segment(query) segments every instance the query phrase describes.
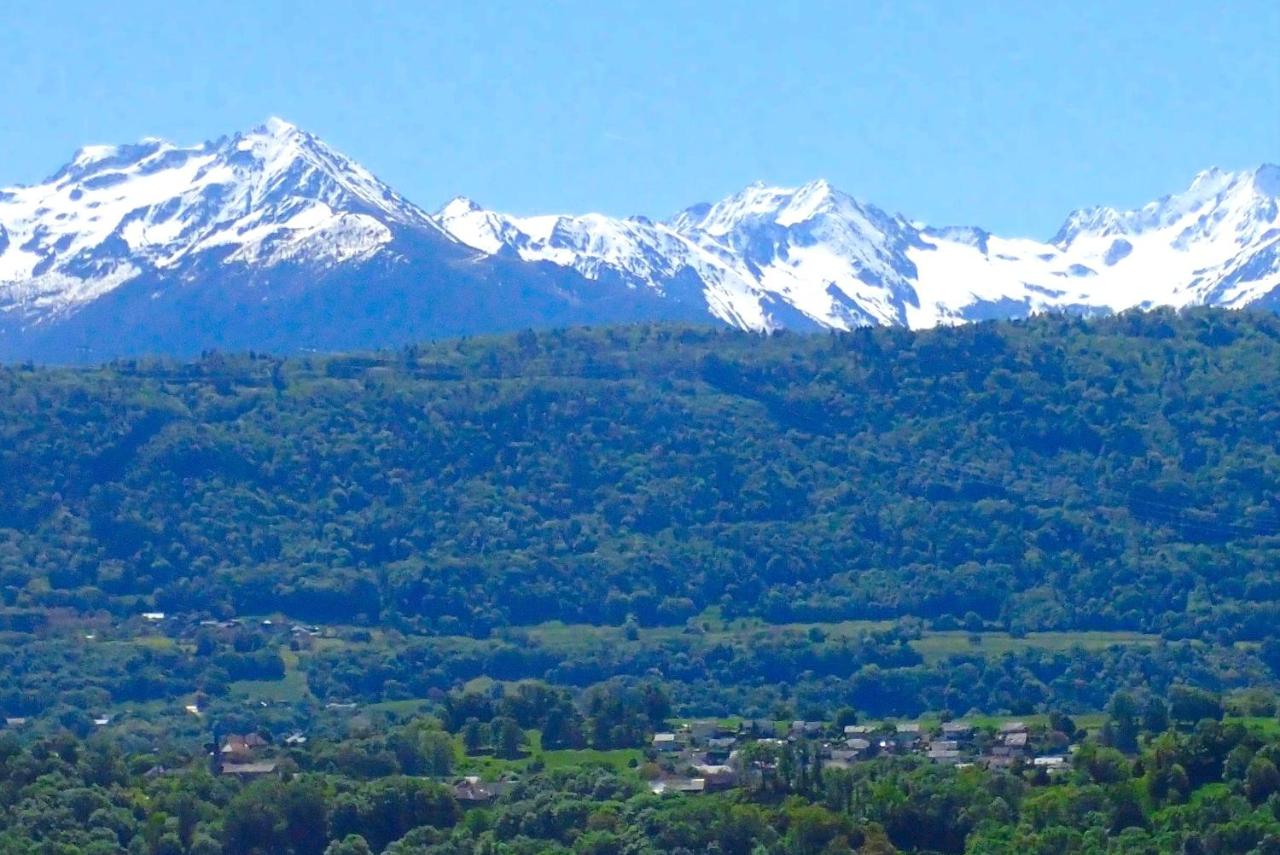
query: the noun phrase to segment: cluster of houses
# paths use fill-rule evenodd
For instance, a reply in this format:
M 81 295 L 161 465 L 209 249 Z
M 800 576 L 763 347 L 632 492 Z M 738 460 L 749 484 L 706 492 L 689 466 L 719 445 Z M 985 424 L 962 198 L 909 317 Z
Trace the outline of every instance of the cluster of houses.
M 651 747 L 662 771 L 649 785 L 654 793 L 698 793 L 738 787 L 752 773 L 749 764 L 760 760 L 747 760 L 746 748 L 751 744 L 779 748 L 801 741 L 816 746 L 825 768 L 848 768 L 859 762 L 886 755 L 919 755 L 935 762 L 958 766 L 980 765 L 989 768 L 1032 767 L 1050 773 L 1069 769 L 1072 747 L 1064 734 L 1031 728 L 1022 722 L 1007 722 L 994 731 L 962 721 L 946 722 L 935 728 L 925 728 L 918 723 L 834 726 L 827 722 L 795 721 L 787 728 L 770 721 L 748 721 L 734 727 L 713 721 L 694 721 L 676 730 L 654 734 Z

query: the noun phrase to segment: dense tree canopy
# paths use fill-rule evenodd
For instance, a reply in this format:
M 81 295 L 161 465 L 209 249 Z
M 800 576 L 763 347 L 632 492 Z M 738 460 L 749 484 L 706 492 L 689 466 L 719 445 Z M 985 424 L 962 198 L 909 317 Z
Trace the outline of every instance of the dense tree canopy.
M 280 679 L 286 672 L 275 643 L 243 632 L 231 643 L 202 635 L 180 645 L 68 645 L 60 628 L 91 617 L 106 626 L 150 609 L 210 618 L 279 614 L 324 624 L 395 628 L 377 644 L 321 648 L 303 662 L 311 692 L 322 698 L 420 697 L 477 676 L 544 679 L 575 687 L 662 670 L 678 707 L 713 712 L 853 705 L 882 715 L 948 709 L 1102 708 L 1116 687 L 1143 680 L 1162 690 L 1179 681 L 1215 690 L 1270 683 L 1280 671 L 1280 491 L 1280 320 L 1273 315 L 1211 311 L 1134 313 L 1088 321 L 1063 316 L 917 332 L 875 328 L 846 334 L 766 337 L 696 328 L 639 326 L 453 341 L 390 353 L 296 358 L 211 354 L 195 363 L 137 360 L 84 369 L 0 367 L 0 629 L 15 655 L 0 665 L 0 706 L 8 715 L 222 690 L 234 680 Z M 921 632 L 1129 631 L 1162 637 L 1170 646 L 986 656 L 979 647 L 941 667 L 910 646 Z M 725 622 L 900 621 L 897 629 L 842 636 L 649 637 L 654 627 L 698 628 L 708 613 Z M 622 628 L 622 637 L 585 638 L 574 650 L 551 649 L 522 630 L 549 620 Z
M 779 621 L 913 615 L 935 621 L 985 621 L 1016 629 L 1135 629 L 1168 636 L 1262 640 L 1280 617 L 1275 558 L 1280 535 L 1280 321 L 1272 315 L 1141 312 L 1091 322 L 1061 317 L 918 332 L 876 328 L 843 335 L 761 337 L 697 329 L 634 327 L 457 341 L 386 354 L 288 359 L 213 354 L 193 364 L 137 361 L 84 370 L 0 369 L 0 581 L 16 621 L 30 607 L 259 613 L 278 611 L 312 620 L 400 620 L 426 631 L 477 631 L 554 619 L 592 623 L 678 624 L 707 607 Z

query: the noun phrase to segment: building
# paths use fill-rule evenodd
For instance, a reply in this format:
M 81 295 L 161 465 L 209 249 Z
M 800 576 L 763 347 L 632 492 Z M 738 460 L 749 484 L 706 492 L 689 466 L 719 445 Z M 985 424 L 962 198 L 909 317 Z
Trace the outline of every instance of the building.
M 674 733 L 666 732 L 655 733 L 652 739 L 652 747 L 656 750 L 662 752 L 673 752 L 679 750 L 680 746 Z
M 685 729 L 691 742 L 696 745 L 704 744 L 706 741 L 719 735 L 721 729 L 718 722 L 714 720 L 702 720 L 689 723 Z
M 241 735 L 229 735 L 224 741 L 219 750 L 224 762 L 236 763 L 248 759 L 257 750 L 263 748 L 268 744 L 264 738 L 256 733 Z
M 1042 768 L 1049 772 L 1065 771 L 1070 767 L 1066 756 L 1056 755 L 1047 755 L 1045 756 L 1038 756 L 1033 759 L 1032 763 L 1035 768 Z
M 912 751 L 918 747 L 922 739 L 922 730 L 920 724 L 911 723 L 899 725 L 893 739 L 898 751 Z
M 497 799 L 509 785 L 507 781 L 486 782 L 477 776 L 468 776 L 457 782 L 453 788 L 453 795 L 458 802 L 464 805 L 487 804 Z
M 678 793 L 683 794 L 698 794 L 706 792 L 707 784 L 704 778 L 667 777 L 654 780 L 650 785 L 650 792 L 661 795 Z
M 267 775 L 275 773 L 278 765 L 273 761 L 264 761 L 262 762 L 234 763 L 224 763 L 221 768 L 220 774 L 228 776 L 235 776 L 243 779 Z
M 816 721 L 793 721 L 790 728 L 790 732 L 793 737 L 803 737 L 812 738 L 821 735 L 825 728 L 825 723 Z
M 733 767 L 723 764 L 700 764 L 693 767 L 694 772 L 704 781 L 704 787 L 706 791 L 713 791 L 729 789 L 735 786 L 737 782 L 737 773 Z

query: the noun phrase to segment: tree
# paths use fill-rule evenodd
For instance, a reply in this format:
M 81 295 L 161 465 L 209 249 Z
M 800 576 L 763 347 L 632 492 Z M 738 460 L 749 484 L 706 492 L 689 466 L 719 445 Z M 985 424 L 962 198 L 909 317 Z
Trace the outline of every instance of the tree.
M 425 774 L 440 777 L 446 776 L 452 773 L 455 756 L 455 746 L 453 738 L 448 734 L 438 730 L 427 730 L 420 736 L 420 745 L 423 762 L 423 770 Z
M 452 827 L 458 821 L 460 813 L 457 803 L 450 792 L 440 784 L 403 776 L 392 776 L 372 781 L 334 799 L 330 815 L 330 830 L 335 839 L 357 834 L 365 839 L 371 848 L 379 851 L 411 830 L 420 826 L 429 825 L 439 828 Z
M 464 751 L 470 756 L 479 752 L 487 740 L 487 732 L 488 728 L 477 719 L 473 717 L 468 719 L 462 728 L 462 735 Z
M 1143 729 L 1151 734 L 1159 734 L 1168 730 L 1170 722 L 1168 706 L 1162 698 L 1152 695 L 1147 700 L 1143 708 L 1142 721 Z
M 223 844 L 228 855 L 253 855 L 253 853 L 287 851 L 289 844 L 287 832 L 288 824 L 283 808 L 279 782 L 274 781 L 260 781 L 246 787 L 227 805 L 223 827 Z
M 1107 709 L 1108 718 L 1104 726 L 1104 734 L 1108 745 L 1129 754 L 1136 750 L 1139 732 L 1138 711 L 1137 703 L 1129 693 L 1121 691 L 1113 695 Z
M 497 756 L 506 759 L 517 759 L 521 754 L 521 748 L 524 737 L 523 731 L 514 719 L 507 717 L 500 717 L 494 719 L 490 724 Z
M 286 835 L 292 848 L 293 855 L 320 855 L 324 852 L 327 839 L 327 819 L 328 809 L 326 792 L 320 779 L 301 777 L 293 780 L 284 786 L 282 805 L 286 826 Z
M 374 855 L 368 843 L 361 835 L 353 834 L 347 836 L 340 841 L 336 840 L 329 844 L 323 855 Z
M 1224 710 L 1221 700 L 1217 695 L 1198 688 L 1179 684 L 1171 687 L 1169 691 L 1170 707 L 1170 715 L 1176 721 L 1183 724 L 1193 724 L 1205 719 L 1221 721 L 1224 715 Z
M 856 710 L 851 707 L 846 706 L 841 708 L 836 712 L 834 722 L 836 727 L 840 729 L 857 724 L 858 718 Z
M 1260 657 L 1265 664 L 1278 676 L 1280 676 L 1280 636 L 1272 635 L 1263 641 L 1260 650 Z
M 1280 791 L 1280 772 L 1272 761 L 1263 757 L 1255 757 L 1249 764 L 1245 778 L 1245 792 L 1247 797 L 1252 804 L 1257 805 L 1267 800 L 1269 796 Z

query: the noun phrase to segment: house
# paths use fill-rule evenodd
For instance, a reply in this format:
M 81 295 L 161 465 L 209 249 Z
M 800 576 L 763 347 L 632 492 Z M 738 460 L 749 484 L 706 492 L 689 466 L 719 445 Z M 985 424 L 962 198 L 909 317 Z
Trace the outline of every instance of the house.
M 1022 751 L 1026 749 L 1028 742 L 1028 733 L 1025 731 L 1002 734 L 1001 738 L 1002 744 L 1012 749 L 1016 749 Z
M 872 746 L 872 743 L 866 739 L 860 738 L 852 738 L 845 741 L 845 744 L 848 750 L 853 752 L 860 756 L 865 756 L 869 754 Z
M 673 752 L 679 750 L 679 744 L 674 733 L 665 732 L 655 733 L 652 739 L 652 747 L 656 750 L 662 752 Z
M 1000 761 L 1008 761 L 1007 765 L 1011 764 L 1013 759 L 1021 755 L 1008 746 L 998 745 L 990 749 L 989 758 Z
M 827 759 L 827 763 L 830 768 L 847 768 L 862 757 L 859 751 L 848 749 L 832 749 Z
M 710 791 L 724 790 L 734 787 L 737 782 L 737 774 L 734 768 L 728 765 L 720 764 L 700 764 L 693 767 L 694 772 L 704 781 L 705 790 Z
M 650 790 L 653 794 L 660 795 L 677 793 L 686 794 L 696 794 L 705 792 L 707 788 L 706 780 L 701 778 L 664 777 L 650 782 Z
M 944 740 L 959 741 L 968 741 L 972 739 L 974 735 L 974 729 L 972 725 L 966 722 L 956 721 L 944 723 L 941 727 Z
M 100 716 L 93 719 L 93 724 L 98 727 L 102 727 L 110 724 L 111 718 L 110 716 Z
M 220 749 L 221 755 L 226 759 L 233 760 L 250 757 L 255 750 L 263 748 L 268 744 L 264 738 L 255 732 L 244 735 L 230 735 L 224 741 Z
M 730 737 L 717 737 L 709 741 L 703 755 L 706 763 L 722 763 L 730 757 L 738 742 Z
M 873 733 L 873 727 L 866 725 L 849 725 L 842 728 L 846 738 L 857 737 L 866 737 Z
M 257 777 L 276 773 L 277 765 L 275 761 L 264 761 L 262 762 L 234 763 L 224 763 L 221 768 L 221 775 L 233 776 L 244 778 Z
M 1066 770 L 1068 766 L 1067 758 L 1060 755 L 1048 755 L 1035 757 L 1032 762 L 1034 768 L 1042 768 L 1049 772 L 1062 771 Z
M 809 721 L 792 721 L 790 729 L 791 735 L 795 737 L 807 737 L 811 738 L 820 735 L 823 731 L 825 726 L 825 722 Z
M 899 725 L 893 739 L 897 747 L 901 751 L 907 751 L 915 749 L 921 741 L 922 735 L 920 724 L 904 724 Z
M 160 622 L 165 620 L 166 614 L 163 612 L 143 612 L 141 615 L 142 619 L 149 622 Z
M 506 782 L 485 782 L 477 776 L 468 776 L 457 782 L 453 788 L 453 794 L 456 800 L 463 804 L 484 804 L 494 801 L 510 785 Z
M 713 720 L 702 720 L 689 723 L 686 727 L 687 732 L 691 741 L 695 744 L 700 744 L 718 735 L 720 730 L 719 722 Z
M 1004 722 L 999 728 L 998 733 L 1002 735 L 1020 733 L 1026 733 L 1029 729 L 1025 723 L 1020 721 Z
M 283 740 L 285 745 L 293 747 L 304 745 L 307 741 L 307 737 L 300 732 L 294 732 L 288 736 Z

